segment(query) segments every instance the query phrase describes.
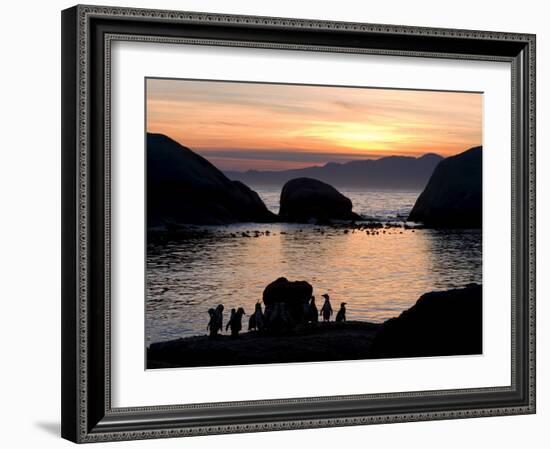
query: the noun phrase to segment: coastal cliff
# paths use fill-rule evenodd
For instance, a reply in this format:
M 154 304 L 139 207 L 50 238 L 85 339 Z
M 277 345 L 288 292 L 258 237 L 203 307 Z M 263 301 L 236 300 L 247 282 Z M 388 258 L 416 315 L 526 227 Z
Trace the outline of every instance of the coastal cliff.
M 231 181 L 213 165 L 195 152 L 164 135 L 147 133 L 147 228 L 176 224 L 225 224 L 241 222 L 272 222 L 277 220 L 277 216 L 269 211 L 257 193 L 239 181 Z
M 424 190 L 418 198 L 408 217 L 408 221 L 419 222 L 430 228 L 481 228 L 482 224 L 482 147 L 474 147 L 462 153 L 445 159 L 438 164 Z

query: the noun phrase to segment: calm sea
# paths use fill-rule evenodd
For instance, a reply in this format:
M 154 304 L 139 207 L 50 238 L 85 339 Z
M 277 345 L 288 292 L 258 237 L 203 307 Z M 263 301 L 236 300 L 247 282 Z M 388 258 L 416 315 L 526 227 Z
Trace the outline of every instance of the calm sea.
M 341 302 L 347 302 L 347 319 L 381 322 L 412 306 L 422 293 L 459 287 L 472 282 L 481 283 L 482 241 L 480 230 L 460 230 L 392 229 L 378 235 L 369 235 L 364 232 L 308 225 L 247 223 L 227 226 L 210 226 L 211 237 L 147 246 L 146 344 L 187 336 L 205 335 L 209 308 L 224 303 L 227 319 L 231 308 L 243 307 L 247 313 L 252 312 L 266 285 L 281 276 L 294 280 L 305 280 L 311 283 L 319 304 L 323 293 L 329 293 L 335 311 Z M 366 216 L 388 221 L 398 221 L 407 216 L 420 192 L 406 191 L 365 191 L 340 189 L 354 203 L 354 211 Z M 280 190 L 273 188 L 252 186 L 272 211 L 278 212 Z M 243 237 L 242 233 L 247 231 L 253 237 Z M 249 315 L 244 318 L 245 330 Z

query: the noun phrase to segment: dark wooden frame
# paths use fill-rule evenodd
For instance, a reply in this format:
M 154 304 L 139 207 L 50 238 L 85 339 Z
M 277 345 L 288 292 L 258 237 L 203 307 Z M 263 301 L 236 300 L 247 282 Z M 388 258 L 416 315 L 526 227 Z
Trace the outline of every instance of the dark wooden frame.
M 89 6 L 76 6 L 62 12 L 62 436 L 76 442 L 86 442 L 317 427 L 535 413 L 535 35 L 523 34 L 243 16 Z M 512 68 L 512 305 L 512 385 L 504 387 L 329 397 L 131 408 L 112 408 L 110 401 L 110 134 L 110 44 L 115 40 L 129 40 L 253 47 L 328 52 L 339 52 L 482 60 L 508 61 Z

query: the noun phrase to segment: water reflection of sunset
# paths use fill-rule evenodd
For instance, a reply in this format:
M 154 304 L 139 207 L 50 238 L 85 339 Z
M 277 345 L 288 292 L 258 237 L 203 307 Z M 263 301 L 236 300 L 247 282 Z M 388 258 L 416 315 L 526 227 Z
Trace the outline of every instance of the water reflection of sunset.
M 421 155 L 431 151 L 448 157 L 481 143 L 482 109 L 482 94 L 467 93 L 271 84 L 147 79 L 147 131 L 166 134 L 203 155 L 221 169 L 284 169 L 389 155 Z
M 471 282 L 481 282 L 481 234 L 478 230 L 466 231 L 405 230 L 398 228 L 372 235 L 360 230 L 327 229 L 320 231 L 313 226 L 275 224 L 271 225 L 233 225 L 229 231 L 240 235 L 240 231 L 253 229 L 270 230 L 270 236 L 263 235 L 257 238 L 215 238 L 184 242 L 177 242 L 148 250 L 147 285 L 147 338 L 148 342 L 204 334 L 206 310 L 219 304 L 224 304 L 228 310 L 241 305 L 249 314 L 261 298 L 264 288 L 279 276 L 284 276 L 292 280 L 306 280 L 313 285 L 315 296 L 322 302 L 321 294 L 326 293 L 330 295 L 333 307 L 339 307 L 340 302 L 347 302 L 349 320 L 381 322 L 412 306 L 421 295 L 430 291 L 461 287 Z M 159 293 L 165 288 L 169 290 L 163 294 Z

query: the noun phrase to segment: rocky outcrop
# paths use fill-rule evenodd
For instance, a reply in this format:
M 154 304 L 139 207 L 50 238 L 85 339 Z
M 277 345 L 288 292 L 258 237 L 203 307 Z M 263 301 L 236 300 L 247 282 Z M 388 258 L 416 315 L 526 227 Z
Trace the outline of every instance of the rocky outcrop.
M 232 181 L 204 158 L 164 135 L 147 133 L 147 220 L 149 228 L 169 224 L 225 224 L 239 222 L 269 222 L 276 221 L 276 216 L 268 210 L 258 194 L 239 181 Z
M 378 358 L 411 357 L 477 354 L 482 354 L 482 286 L 475 284 L 471 284 L 464 288 L 438 292 L 432 292 L 422 295 L 415 305 L 402 313 L 399 317 L 388 320 L 384 323 L 374 339 L 371 349 L 371 357 Z
M 315 179 L 309 178 L 298 178 L 288 181 L 284 186 L 281 193 L 279 217 L 284 221 L 304 223 L 312 221 L 321 222 L 325 222 L 333 220 L 361 220 L 360 216 L 352 212 L 352 203 L 350 199 L 346 197 L 330 185 Z
M 265 314 L 267 326 L 271 331 L 291 330 L 297 325 L 306 322 L 306 307 L 312 295 L 313 287 L 307 281 L 290 281 L 283 277 L 281 277 L 269 284 L 264 290 L 262 299 L 265 306 Z
M 482 224 L 482 147 L 475 147 L 455 156 L 447 158 L 438 164 L 424 190 L 418 198 L 409 216 L 409 221 L 421 222 L 428 227 L 439 228 L 481 228 Z

